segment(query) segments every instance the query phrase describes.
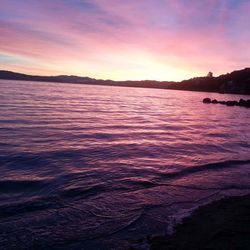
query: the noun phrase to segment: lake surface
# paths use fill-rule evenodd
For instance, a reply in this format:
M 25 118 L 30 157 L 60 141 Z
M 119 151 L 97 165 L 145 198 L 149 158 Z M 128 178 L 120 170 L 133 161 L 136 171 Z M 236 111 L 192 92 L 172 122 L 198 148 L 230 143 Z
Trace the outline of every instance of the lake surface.
M 211 93 L 150 89 L 35 82 L 9 81 L 0 80 L 0 213 L 0 246 L 4 249 L 48 248 L 55 249 L 123 249 L 128 243 L 150 234 L 166 233 L 171 231 L 173 224 L 198 206 L 229 195 L 242 195 L 250 192 L 250 109 L 222 105 L 202 104 L 202 98 L 208 97 L 220 100 L 239 100 L 242 96 Z

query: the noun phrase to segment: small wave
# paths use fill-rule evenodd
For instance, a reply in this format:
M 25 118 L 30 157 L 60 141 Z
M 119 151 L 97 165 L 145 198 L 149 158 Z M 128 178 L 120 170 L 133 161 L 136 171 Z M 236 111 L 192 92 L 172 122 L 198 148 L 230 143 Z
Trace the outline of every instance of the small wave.
M 44 180 L 1 180 L 0 183 L 0 193 L 3 192 L 24 191 L 22 190 L 38 188 L 46 183 Z
M 100 194 L 106 191 L 106 190 L 105 186 L 100 185 L 97 185 L 90 187 L 86 189 L 78 187 L 72 188 L 70 188 L 61 192 L 60 195 L 60 197 L 65 198 L 73 198 L 80 197 L 81 199 L 86 198 L 90 196 L 94 196 L 98 194 Z
M 39 168 L 37 167 L 45 166 L 49 164 L 49 162 L 43 154 L 38 154 L 21 152 L 20 153 L 12 154 L 2 157 L 0 157 L 0 164 L 9 168 L 13 167 L 14 168 L 16 169 L 21 168 L 27 168 L 34 167 Z
M 141 189 L 141 188 L 143 189 L 152 188 L 160 185 L 152 181 L 148 180 L 134 180 L 130 178 L 126 178 L 126 179 L 119 180 L 120 185 L 125 188 L 126 186 L 127 188 L 127 190 L 133 190 L 133 187 L 137 189 Z
M 9 204 L 4 204 L 0 206 L 0 218 L 4 219 L 8 217 L 14 216 L 18 217 L 22 214 L 29 214 L 33 212 L 41 211 L 42 210 L 46 211 L 53 208 L 53 209 L 62 207 L 63 205 L 57 197 L 46 197 L 44 198 L 30 199 L 25 201 L 8 203 Z
M 193 167 L 189 167 L 177 172 L 169 173 L 161 173 L 160 175 L 165 178 L 176 178 L 190 175 L 191 174 L 213 170 L 211 171 L 216 171 L 227 168 L 232 168 L 236 166 L 240 166 L 250 164 L 250 160 L 229 160 L 227 161 L 219 162 L 206 164 L 198 166 Z

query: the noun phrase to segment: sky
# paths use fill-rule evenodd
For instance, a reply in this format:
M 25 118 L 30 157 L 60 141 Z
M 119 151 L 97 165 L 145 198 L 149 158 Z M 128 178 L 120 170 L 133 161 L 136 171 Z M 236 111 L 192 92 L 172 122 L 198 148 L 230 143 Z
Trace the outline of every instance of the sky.
M 217 75 L 248 67 L 250 62 L 250 0 L 92 0 L 0 0 L 0 69 L 39 75 L 54 75 L 63 74 L 85 76 L 101 79 L 126 80 L 142 80 L 146 79 L 178 81 L 198 76 L 204 76 L 210 71 Z

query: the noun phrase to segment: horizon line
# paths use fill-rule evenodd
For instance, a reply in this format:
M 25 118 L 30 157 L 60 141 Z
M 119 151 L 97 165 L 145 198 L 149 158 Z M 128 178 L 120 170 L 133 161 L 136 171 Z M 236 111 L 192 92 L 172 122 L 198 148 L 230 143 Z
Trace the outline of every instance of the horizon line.
M 208 75 L 211 71 L 210 72 L 209 70 L 207 75 L 202 76 L 192 77 L 188 79 L 184 79 L 180 81 L 168 80 L 160 80 L 150 79 L 132 80 L 128 79 L 124 80 L 103 79 L 97 78 L 93 78 L 88 76 L 72 75 L 63 74 L 55 75 L 38 75 L 30 74 L 19 72 L 2 69 L 0 69 L 0 73 L 2 71 L 9 72 L 17 74 L 20 74 L 28 76 L 39 77 L 57 77 L 64 76 L 69 77 L 88 78 L 95 80 L 101 81 L 105 81 L 122 82 L 130 81 L 133 82 L 149 81 L 162 82 L 174 82 L 176 83 L 192 79 L 205 77 L 209 77 Z M 211 77 L 215 78 L 219 77 L 223 75 L 229 74 L 236 71 L 240 71 L 248 69 L 250 69 L 250 67 L 244 67 L 246 68 L 238 69 L 237 69 L 233 71 L 221 74 L 221 75 L 214 76 L 214 75 Z

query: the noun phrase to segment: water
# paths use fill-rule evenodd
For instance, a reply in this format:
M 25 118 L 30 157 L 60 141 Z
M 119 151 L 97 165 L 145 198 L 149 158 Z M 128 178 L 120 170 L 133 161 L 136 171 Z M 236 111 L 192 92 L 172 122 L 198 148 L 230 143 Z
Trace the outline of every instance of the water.
M 4 81 L 0 79 L 0 160 L 1 168 L 0 191 L 0 249 L 52 248 L 57 249 L 121 249 L 135 240 L 146 235 L 171 231 L 173 224 L 197 206 L 228 195 L 241 195 L 250 192 L 250 110 L 242 107 L 228 107 L 224 105 L 206 105 L 201 102 L 204 97 L 216 98 L 220 100 L 237 100 L 243 96 L 209 93 L 148 89 L 50 83 Z

